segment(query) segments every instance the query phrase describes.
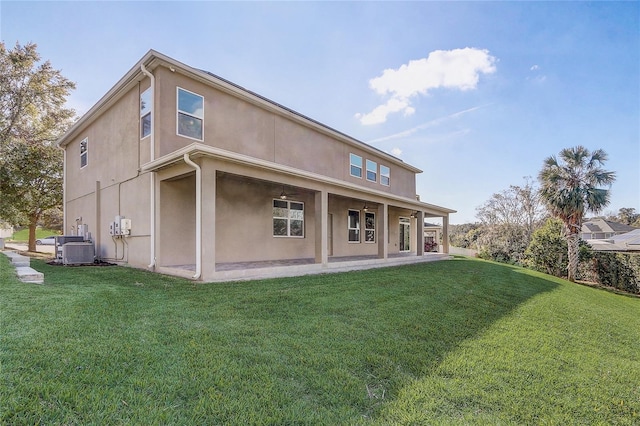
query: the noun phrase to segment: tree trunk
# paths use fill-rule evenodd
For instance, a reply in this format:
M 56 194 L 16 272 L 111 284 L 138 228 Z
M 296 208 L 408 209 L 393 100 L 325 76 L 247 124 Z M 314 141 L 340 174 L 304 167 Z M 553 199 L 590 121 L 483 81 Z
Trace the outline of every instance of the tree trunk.
M 579 235 L 575 233 L 571 233 L 567 236 L 568 250 L 568 267 L 567 265 L 568 273 L 568 280 L 575 283 L 575 279 L 578 267 L 579 255 Z
M 31 215 L 29 218 L 29 228 L 28 247 L 28 251 L 35 252 L 36 250 L 36 230 L 38 218 L 36 215 Z

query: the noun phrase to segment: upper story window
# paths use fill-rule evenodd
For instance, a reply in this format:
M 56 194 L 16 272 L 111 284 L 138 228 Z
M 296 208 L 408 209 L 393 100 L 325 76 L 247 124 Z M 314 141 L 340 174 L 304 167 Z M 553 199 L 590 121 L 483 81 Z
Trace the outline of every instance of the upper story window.
M 390 184 L 390 171 L 389 167 L 382 165 L 380 165 L 380 182 L 382 185 L 389 186 Z
M 368 181 L 377 182 L 377 163 L 373 161 L 367 159 L 366 162 L 366 178 Z
M 88 138 L 84 138 L 80 143 L 80 168 L 83 168 L 87 166 L 88 162 Z
M 141 139 L 146 137 L 150 135 L 152 126 L 151 119 L 151 113 L 152 107 L 151 100 L 151 88 L 149 88 L 140 95 L 140 134 Z
M 181 88 L 177 88 L 177 134 L 183 136 L 199 140 L 203 140 L 204 97 Z
M 295 237 L 304 238 L 304 204 L 301 202 L 291 201 L 279 199 L 273 199 L 273 236 L 278 237 Z
M 361 178 L 363 169 L 362 157 L 359 156 L 354 154 L 350 154 L 350 175 L 356 177 Z
M 348 242 L 360 242 L 360 210 L 348 210 Z

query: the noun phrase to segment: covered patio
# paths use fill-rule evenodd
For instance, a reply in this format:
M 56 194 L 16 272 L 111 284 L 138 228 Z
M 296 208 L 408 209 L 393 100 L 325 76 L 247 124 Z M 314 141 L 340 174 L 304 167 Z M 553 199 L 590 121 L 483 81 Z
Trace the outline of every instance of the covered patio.
M 302 275 L 372 268 L 447 259 L 448 246 L 446 235 L 450 210 L 378 189 L 372 189 L 281 166 L 258 164 L 246 158 L 236 158 L 227 152 L 221 153 L 209 147 L 194 145 L 148 167 L 157 173 L 156 200 L 158 231 L 156 271 L 163 273 L 209 282 Z M 440 218 L 443 224 L 443 242 L 441 253 L 424 253 L 424 220 L 428 217 Z

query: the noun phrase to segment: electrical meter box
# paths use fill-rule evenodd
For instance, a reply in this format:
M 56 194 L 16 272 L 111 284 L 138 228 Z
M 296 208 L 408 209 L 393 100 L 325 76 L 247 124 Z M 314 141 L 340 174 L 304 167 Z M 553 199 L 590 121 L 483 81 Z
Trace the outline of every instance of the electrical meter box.
M 131 219 L 128 219 L 123 216 L 119 215 L 115 217 L 114 221 L 110 223 L 109 228 L 109 234 L 112 236 L 129 236 L 131 232 Z
M 130 235 L 131 229 L 131 219 L 122 218 L 120 221 L 120 227 L 121 235 L 126 235 L 126 236 Z
M 120 226 L 120 222 L 118 221 L 113 221 L 115 222 L 111 222 L 109 226 L 109 234 L 113 236 L 116 236 L 121 235 Z

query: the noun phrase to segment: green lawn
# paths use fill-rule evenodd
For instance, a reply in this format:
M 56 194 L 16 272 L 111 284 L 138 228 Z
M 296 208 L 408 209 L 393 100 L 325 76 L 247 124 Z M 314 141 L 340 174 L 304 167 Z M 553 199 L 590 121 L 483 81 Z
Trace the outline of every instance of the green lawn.
M 33 260 L 32 266 L 45 273 L 46 286 L 18 283 L 5 257 L 0 255 L 0 424 L 450 424 L 640 424 L 640 299 L 589 288 L 516 267 L 467 258 L 361 272 L 225 284 L 198 284 L 121 267 L 60 267 Z
M 27 228 L 13 233 L 12 240 L 16 242 L 28 242 L 29 233 L 29 229 Z M 60 235 L 60 232 L 58 231 L 46 229 L 36 229 L 36 239 L 43 238 L 53 235 Z

